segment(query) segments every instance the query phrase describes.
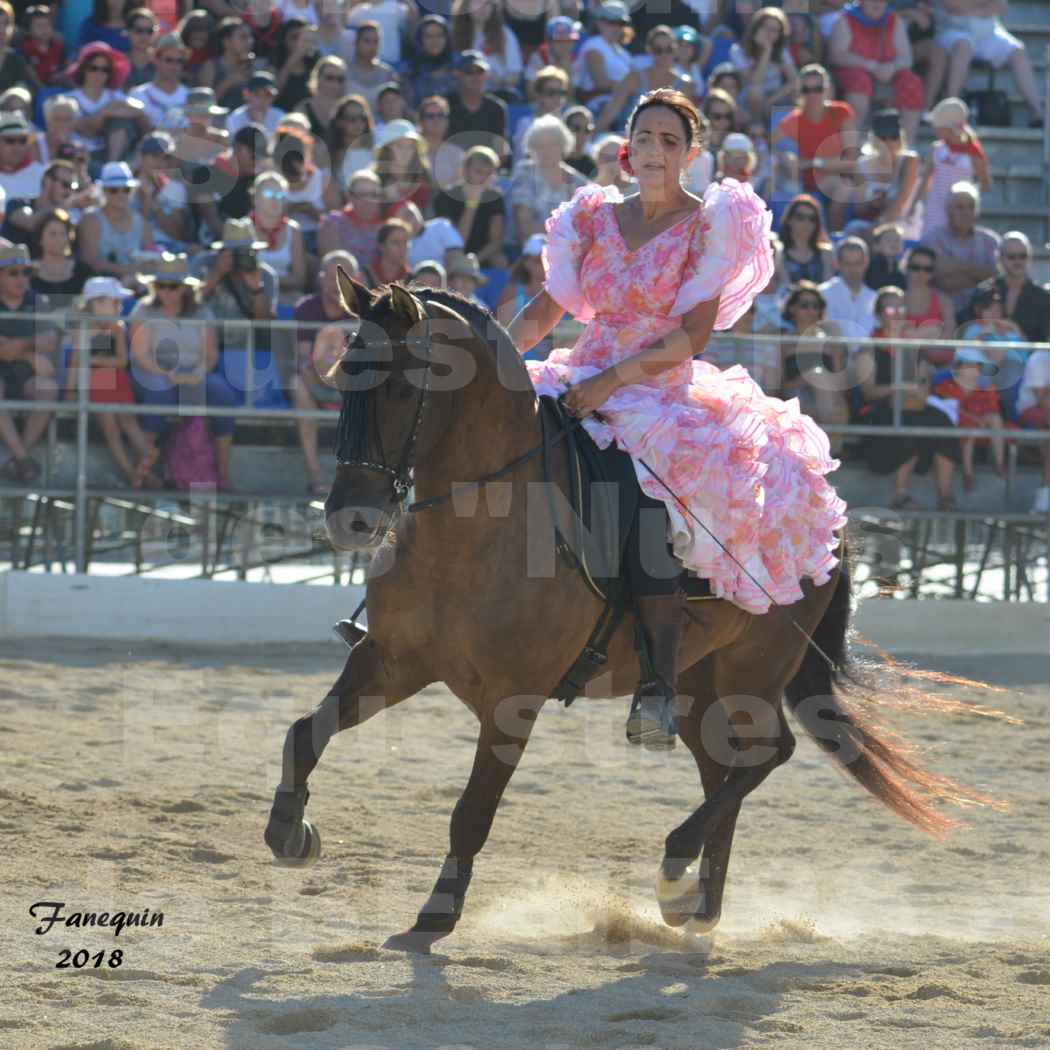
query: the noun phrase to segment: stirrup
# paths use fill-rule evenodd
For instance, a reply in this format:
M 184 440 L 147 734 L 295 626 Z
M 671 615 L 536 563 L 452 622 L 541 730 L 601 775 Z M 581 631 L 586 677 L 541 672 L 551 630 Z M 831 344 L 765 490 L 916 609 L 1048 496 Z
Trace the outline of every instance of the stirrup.
M 641 745 L 651 751 L 666 751 L 675 748 L 677 733 L 677 726 L 674 708 L 674 693 L 660 678 L 640 684 L 634 695 L 626 725 L 626 734 L 628 742 L 633 745 Z

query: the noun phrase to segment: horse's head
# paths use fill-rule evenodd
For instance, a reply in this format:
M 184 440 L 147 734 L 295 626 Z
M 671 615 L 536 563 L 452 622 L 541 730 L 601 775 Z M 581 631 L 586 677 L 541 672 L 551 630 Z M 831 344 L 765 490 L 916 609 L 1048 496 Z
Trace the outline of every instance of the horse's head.
M 340 266 L 337 277 L 344 306 L 349 315 L 362 321 L 342 357 L 326 378 L 342 391 L 342 408 L 338 427 L 336 475 L 325 506 L 327 532 L 333 545 L 342 551 L 377 547 L 396 520 L 411 485 L 431 383 L 432 324 L 422 304 L 410 292 L 396 285 L 380 296 L 349 277 Z

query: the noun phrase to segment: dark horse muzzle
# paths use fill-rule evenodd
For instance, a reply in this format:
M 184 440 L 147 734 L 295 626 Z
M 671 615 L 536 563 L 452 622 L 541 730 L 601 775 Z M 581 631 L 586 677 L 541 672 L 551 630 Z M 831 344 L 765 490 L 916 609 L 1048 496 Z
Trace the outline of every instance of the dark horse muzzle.
M 354 499 L 347 499 L 351 494 L 344 490 L 348 487 L 338 479 L 325 503 L 325 528 L 330 541 L 335 549 L 342 551 L 368 550 L 378 546 L 393 525 L 399 506 L 392 502 L 388 508 L 382 508 Z

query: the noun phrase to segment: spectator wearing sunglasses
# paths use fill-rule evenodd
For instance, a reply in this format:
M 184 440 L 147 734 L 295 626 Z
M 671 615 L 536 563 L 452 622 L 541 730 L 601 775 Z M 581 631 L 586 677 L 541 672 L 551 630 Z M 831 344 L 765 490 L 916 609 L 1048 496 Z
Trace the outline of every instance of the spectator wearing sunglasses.
M 853 162 L 842 157 L 843 147 L 856 130 L 856 116 L 849 103 L 831 100 L 831 77 L 823 67 L 811 64 L 799 71 L 800 95 L 797 104 L 777 126 L 773 138 L 773 148 L 786 159 L 790 158 L 787 168 L 792 181 L 801 182 L 805 191 L 812 194 L 821 193 L 827 198 L 833 198 L 837 182 L 835 175 L 853 170 Z
M 40 194 L 45 166 L 34 159 L 32 147 L 32 132 L 24 116 L 19 111 L 0 113 L 0 186 L 7 200 L 16 199 L 34 199 Z
M 552 66 L 540 70 L 528 86 L 528 90 L 532 107 L 532 115 L 519 120 L 514 133 L 513 152 L 515 164 L 528 158 L 524 142 L 529 129 L 536 118 L 549 114 L 558 114 L 565 105 L 570 92 L 570 81 L 568 76 L 563 70 Z
M 562 118 L 573 137 L 574 143 L 572 150 L 565 156 L 565 162 L 587 178 L 592 179 L 596 176 L 598 168 L 592 155 L 592 139 L 594 132 L 594 124 L 591 112 L 586 106 L 579 105 L 568 108 L 563 114 Z
M 807 194 L 799 194 L 789 203 L 781 221 L 779 232 L 782 249 L 778 257 L 780 282 L 785 285 L 796 285 L 801 281 L 808 281 L 818 285 L 829 280 L 834 271 L 834 260 L 830 240 L 826 232 L 820 207 L 815 198 Z
M 75 202 L 79 204 L 78 194 L 79 186 L 73 165 L 69 161 L 58 160 L 50 162 L 44 170 L 39 195 L 34 198 L 8 198 L 7 210 L 0 236 L 14 243 L 29 243 L 43 221 L 54 211 L 59 208 L 71 210 Z M 79 218 L 79 211 L 74 218 Z
M 306 249 L 302 230 L 297 220 L 288 217 L 288 181 L 279 172 L 263 172 L 256 177 L 252 192 L 253 207 L 250 218 L 261 241 L 266 242 L 258 253 L 259 260 L 269 265 L 277 275 L 281 294 L 290 306 L 305 289 L 307 282 Z
M 310 133 L 323 142 L 328 138 L 331 122 L 341 100 L 346 94 L 348 81 L 346 65 L 342 58 L 335 56 L 322 56 L 311 72 L 308 82 L 309 96 L 297 106 L 295 111 L 306 118 Z
M 188 53 L 178 34 L 167 34 L 159 39 L 154 46 L 155 73 L 152 80 L 133 89 L 130 93 L 130 97 L 139 101 L 153 126 L 164 127 L 173 111 L 184 107 L 189 89 L 182 82 L 183 71 Z
M 596 119 L 597 131 L 613 130 L 622 131 L 627 118 L 640 97 L 647 92 L 660 88 L 668 88 L 680 91 L 691 99 L 696 94 L 695 87 L 689 78 L 677 72 L 675 68 L 675 59 L 677 47 L 671 28 L 666 25 L 657 25 L 649 32 L 646 42 L 646 49 L 652 63 L 644 68 L 632 71 L 627 77 L 618 82 L 611 96 L 602 108 Z
M 99 183 L 104 196 L 103 206 L 85 213 L 80 226 L 79 250 L 81 259 L 96 274 L 115 276 L 127 283 L 135 280 L 139 267 L 136 257 L 137 253 L 149 249 L 151 240 L 149 226 L 140 213 L 131 207 L 131 195 L 139 184 L 127 163 L 113 162 L 104 166 Z
M 955 330 L 955 311 L 950 297 L 932 285 L 938 258 L 933 250 L 920 245 L 913 248 L 905 258 L 905 268 L 907 279 L 904 292 L 906 309 L 904 335 L 908 338 L 930 338 L 940 340 L 953 338 Z M 922 353 L 925 359 L 936 366 L 951 362 L 953 352 L 950 348 L 924 347 Z
M 96 163 L 119 160 L 125 155 L 134 136 L 148 129 L 150 123 L 141 102 L 128 98 L 122 91 L 130 69 L 127 57 L 102 42 L 93 42 L 82 48 L 76 59 L 66 71 L 74 86 L 72 94 L 79 107 L 80 115 L 75 130 L 83 136 L 85 145 Z
M 1050 342 L 1050 291 L 1032 281 L 1028 273 L 1032 258 L 1032 247 L 1028 238 L 1022 231 L 1010 231 L 1003 235 L 998 255 L 999 271 L 998 275 L 978 285 L 975 295 L 994 289 L 1001 295 L 1005 317 L 1014 322 L 1023 333 L 1026 340 L 1033 342 Z M 974 317 L 972 299 L 959 318 L 964 321 Z
M 58 343 L 58 331 L 52 323 L 38 319 L 37 315 L 50 313 L 50 305 L 45 297 L 36 295 L 31 289 L 30 280 L 33 269 L 26 246 L 0 242 L 0 399 L 29 401 L 54 401 L 58 395 L 55 360 Z M 40 476 L 41 466 L 29 454 L 46 432 L 51 416 L 49 412 L 28 412 L 20 432 L 8 410 L 0 413 L 0 438 L 11 456 L 0 468 L 0 478 L 19 484 L 28 484 Z
M 152 43 L 158 31 L 158 24 L 153 14 L 144 5 L 128 12 L 126 23 L 130 48 L 128 55 L 130 71 L 125 84 L 127 90 L 152 81 L 156 71 Z
M 824 425 L 846 425 L 849 421 L 849 411 L 843 383 L 835 381 L 846 373 L 845 347 L 832 339 L 840 333 L 838 327 L 825 317 L 827 303 L 821 291 L 812 281 L 802 280 L 792 287 L 784 304 L 782 318 L 785 337 L 781 343 L 781 378 L 779 395 L 784 398 L 798 398 L 802 411 Z M 839 456 L 844 439 L 842 434 L 829 437 L 832 456 Z
M 835 251 L 838 274 L 819 286 L 826 302 L 827 318 L 836 324 L 843 335 L 861 339 L 869 336 L 875 324 L 875 312 L 876 292 L 864 285 L 864 275 L 868 266 L 870 255 L 867 243 L 858 237 L 847 237 L 838 244 Z

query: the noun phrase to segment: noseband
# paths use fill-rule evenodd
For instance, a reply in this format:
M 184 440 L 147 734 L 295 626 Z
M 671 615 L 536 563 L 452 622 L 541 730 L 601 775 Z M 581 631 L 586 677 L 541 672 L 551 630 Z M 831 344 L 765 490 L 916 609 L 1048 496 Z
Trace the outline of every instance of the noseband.
M 398 458 L 396 467 L 387 463 L 384 448 L 377 432 L 376 437 L 377 461 L 366 457 L 371 403 L 369 390 L 344 390 L 338 426 L 336 461 L 338 466 L 373 471 L 390 477 L 394 501 L 402 507 L 412 486 L 416 448 L 430 388 L 432 359 L 431 318 L 424 313 L 425 328 L 423 336 L 390 342 L 391 348 L 422 349 L 424 375 L 410 431 Z M 351 363 L 349 373 L 352 377 L 362 371 Z

